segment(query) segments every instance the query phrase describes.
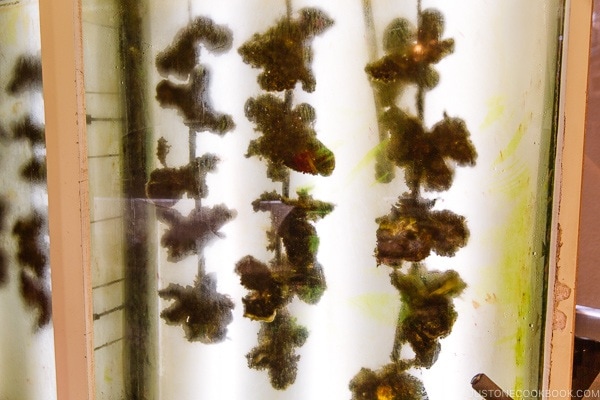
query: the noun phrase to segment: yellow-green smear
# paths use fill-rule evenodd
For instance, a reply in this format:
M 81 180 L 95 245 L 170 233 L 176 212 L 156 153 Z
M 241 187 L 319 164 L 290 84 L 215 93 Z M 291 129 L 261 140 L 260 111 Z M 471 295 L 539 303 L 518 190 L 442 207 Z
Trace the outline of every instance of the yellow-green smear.
M 364 169 L 367 168 L 372 168 L 371 164 L 385 151 L 388 144 L 389 140 L 384 140 L 371 149 L 366 154 L 358 163 L 352 170 L 351 175 L 354 176 Z
M 505 110 L 505 103 L 504 97 L 500 96 L 496 96 L 491 98 L 487 102 L 488 112 L 483 122 L 480 127 L 480 130 L 484 130 L 500 119 L 503 114 Z
M 5 45 L 16 42 L 16 40 L 18 33 L 17 25 L 23 17 L 18 8 L 12 7 L 11 8 L 5 9 L 0 8 L 0 24 L 1 28 L 0 31 L 3 35 L 2 38 Z
M 522 393 L 522 390 L 524 390 L 524 381 L 522 377 L 521 376 L 517 376 L 515 382 L 515 393 Z M 515 400 L 525 400 L 525 398 L 519 396 L 515 396 L 514 399 Z
M 112 372 L 111 368 L 107 367 L 104 370 L 104 378 L 105 382 L 111 383 L 113 380 L 112 376 Z
M 522 140 L 524 136 L 528 129 L 528 123 L 522 122 L 518 127 L 515 133 L 511 139 L 506 147 L 501 151 L 499 156 L 495 161 L 495 165 L 513 156 Z
M 530 389 L 531 371 L 527 361 L 531 359 L 531 352 L 538 347 L 533 345 L 533 339 L 529 334 L 530 317 L 538 314 L 532 310 L 532 288 L 530 284 L 535 269 L 532 257 L 532 242 L 535 231 L 534 223 L 535 209 L 535 199 L 531 193 L 530 182 L 531 175 L 528 168 L 522 168 L 512 178 L 511 185 L 505 185 L 502 192 L 506 197 L 506 204 L 513 207 L 507 218 L 499 240 L 503 245 L 503 255 L 499 261 L 500 285 L 499 292 L 501 315 L 505 316 L 510 322 L 514 321 L 514 330 L 509 335 L 513 343 L 516 371 L 516 377 L 514 385 L 514 390 Z M 518 132 L 508 146 L 516 145 L 522 133 Z
M 360 310 L 364 315 L 382 324 L 392 326 L 396 326 L 400 305 L 400 300 L 398 295 L 396 295 L 385 293 L 368 293 L 351 298 L 350 304 Z
M 299 186 L 296 190 L 297 193 L 304 193 L 308 194 L 312 193 L 315 187 L 314 183 L 309 185 L 307 185 Z

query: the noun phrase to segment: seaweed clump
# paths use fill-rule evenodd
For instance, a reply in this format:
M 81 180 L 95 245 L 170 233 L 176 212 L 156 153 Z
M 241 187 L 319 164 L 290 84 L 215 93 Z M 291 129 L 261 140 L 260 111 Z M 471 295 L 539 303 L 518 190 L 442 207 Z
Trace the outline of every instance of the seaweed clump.
M 264 263 L 251 256 L 246 256 L 239 261 L 236 265 L 235 271 L 240 276 L 241 284 L 251 292 L 243 298 L 244 310 L 244 316 L 256 320 L 271 322 L 274 320 L 278 310 L 288 301 L 281 284 L 272 270 Z
M 176 168 L 165 167 L 156 169 L 151 172 L 146 187 L 146 194 L 155 204 L 168 207 L 171 207 L 185 195 L 189 198 L 205 198 L 208 194 L 208 187 L 206 183 L 206 175 L 210 172 L 215 172 L 219 160 L 218 157 L 212 154 L 205 154 L 184 166 Z
M 429 368 L 434 364 L 438 357 L 441 346 L 438 340 L 449 335 L 457 316 L 452 299 L 461 294 L 466 285 L 455 270 L 439 271 L 430 271 L 420 264 L 413 264 L 407 274 L 396 271 L 391 277 L 392 283 L 401 294 L 403 308 L 402 312 L 403 316 L 400 333 L 397 339 L 396 348 L 402 343 L 409 343 L 415 354 L 414 366 Z
M 247 358 L 249 367 L 260 370 L 267 369 L 269 374 L 272 385 L 275 389 L 284 389 L 291 383 L 295 381 L 297 373 L 297 364 L 300 356 L 295 353 L 295 348 L 300 347 L 304 344 L 308 337 L 308 330 L 304 327 L 297 324 L 287 311 L 279 313 L 275 319 L 270 323 L 266 324 L 262 324 L 258 336 L 258 345 L 247 354 Z
M 156 67 L 159 73 L 168 78 L 170 74 L 179 81 L 168 79 L 161 80 L 156 87 L 156 99 L 162 108 L 175 109 L 186 127 L 189 146 L 189 158 L 186 164 L 173 167 L 166 165 L 171 146 L 164 137 L 158 138 L 156 156 L 162 166 L 152 171 L 146 184 L 146 195 L 156 206 L 157 219 L 167 226 L 161 238 L 160 244 L 167 252 L 167 260 L 176 264 L 191 256 L 198 257 L 198 270 L 194 285 L 184 286 L 172 283 L 157 293 L 165 300 L 173 302 L 159 314 L 167 324 L 182 326 L 187 341 L 211 344 L 223 341 L 227 334 L 227 327 L 232 321 L 233 302 L 228 296 L 218 292 L 216 273 L 207 273 L 204 256 L 204 249 L 215 240 L 225 237 L 219 230 L 236 216 L 236 211 L 228 208 L 223 204 L 208 207 L 202 205 L 202 200 L 208 196 L 207 175 L 216 171 L 219 160 L 217 155 L 210 153 L 197 157 L 197 133 L 208 132 L 222 136 L 233 129 L 235 125 L 231 116 L 215 111 L 212 106 L 208 89 L 210 77 L 208 66 L 200 64 L 201 46 L 215 54 L 222 54 L 230 49 L 233 39 L 231 30 L 225 26 L 214 23 L 209 17 L 196 17 L 177 33 L 172 43 L 156 56 Z M 195 205 L 188 215 L 183 215 L 174 207 L 185 195 Z
M 313 52 L 311 46 L 312 39 L 332 26 L 334 21 L 327 16 L 323 11 L 315 8 L 304 8 L 298 11 L 299 16 L 296 20 L 289 17 L 280 19 L 275 25 L 264 33 L 255 35 L 243 45 L 238 50 L 244 61 L 254 67 L 263 69 L 258 78 L 258 82 L 263 89 L 269 91 L 281 91 L 294 89 L 297 82 L 301 82 L 304 92 L 314 92 L 316 85 L 316 80 L 310 67 L 313 57 Z
M 11 139 L 19 141 L 24 140 L 28 142 L 32 150 L 32 156 L 27 163 L 23 165 L 20 171 L 21 178 L 33 184 L 45 184 L 47 175 L 45 151 L 36 151 L 36 149 L 41 148 L 45 149 L 45 130 L 43 125 L 34 122 L 30 116 L 24 116 L 21 120 L 14 123 L 11 127 L 13 134 Z
M 464 121 L 458 118 L 451 118 L 446 115 L 430 131 L 426 130 L 421 119 L 408 115 L 397 107 L 393 107 L 382 116 L 383 123 L 389 128 L 390 138 L 386 156 L 397 166 L 405 169 L 405 177 L 410 188 L 414 190 L 420 186 L 427 190 L 438 191 L 448 190 L 451 186 L 454 176 L 454 165 L 461 166 L 474 166 L 477 155 L 475 149 L 469 138 L 470 134 Z
M 228 324 L 233 320 L 232 310 L 234 306 L 233 302 L 228 296 L 217 292 L 216 287 L 217 282 L 213 274 L 207 274 L 202 277 L 192 286 L 183 286 L 172 283 L 165 288 L 159 291 L 159 297 L 168 300 L 173 300 L 172 304 L 161 312 L 160 316 L 170 325 L 182 325 L 186 337 L 189 341 L 198 341 L 202 343 L 209 344 L 220 342 L 226 338 Z
M 304 270 L 312 264 L 318 251 L 319 241 L 315 227 L 311 223 L 323 218 L 333 211 L 334 207 L 331 203 L 314 199 L 307 191 L 299 190 L 297 194 L 299 198 L 293 199 L 284 197 L 274 192 L 263 193 L 259 198 L 252 203 L 254 211 L 267 211 L 272 213 L 273 228 L 275 235 L 270 237 L 270 244 L 269 249 L 276 250 L 278 237 L 281 238 L 287 257 L 297 270 Z
M 285 92 L 262 94 L 246 101 L 245 110 L 246 118 L 255 124 L 255 129 L 261 136 L 250 143 L 245 157 L 256 157 L 266 162 L 266 177 L 275 182 L 281 182 L 281 191 L 266 192 L 252 202 L 254 212 L 270 212 L 271 226 L 267 233 L 267 249 L 275 254 L 269 262 L 263 262 L 248 254 L 237 262 L 235 270 L 248 293 L 243 299 L 245 317 L 260 321 L 261 327 L 258 336 L 258 345 L 247 354 L 249 368 L 268 370 L 271 384 L 275 389 L 283 390 L 295 382 L 299 357 L 294 350 L 303 345 L 309 336 L 306 328 L 297 325 L 287 307 L 296 298 L 309 304 L 317 304 L 327 288 L 324 269 L 317 259 L 319 240 L 315 223 L 333 210 L 334 206 L 330 203 L 315 199 L 305 190 L 296 190 L 297 198 L 290 197 L 291 172 L 328 177 L 334 172 L 335 156 L 319 139 L 315 130 L 316 110 L 307 103 L 294 105 L 294 90 L 299 82 L 304 91 L 313 92 L 316 88 L 316 80 L 311 68 L 313 54 L 311 41 L 334 23 L 324 12 L 315 8 L 299 9 L 297 19 L 292 16 L 291 2 L 287 1 L 287 15 L 263 33 L 255 34 L 238 49 L 243 61 L 255 68 L 259 68 L 258 83 L 263 90 L 270 92 Z
M 27 140 L 32 147 L 36 145 L 45 145 L 45 132 L 43 126 L 34 122 L 30 116 L 25 116 L 19 121 L 11 125 L 11 129 L 13 133 L 13 139 L 18 140 Z
M 375 252 L 378 264 L 384 264 L 392 266 L 401 266 L 403 261 L 420 261 L 429 256 L 432 251 L 442 256 L 453 256 L 458 249 L 466 245 L 469 234 L 464 218 L 448 210 L 432 211 L 434 201 L 426 201 L 409 197 L 399 198 L 389 214 L 381 217 L 376 220 L 379 226 L 377 230 L 377 247 Z
M 334 209 L 332 204 L 315 200 L 306 193 L 300 192 L 298 200 L 285 198 L 274 192 L 264 194 L 253 203 L 255 211 L 271 211 L 272 229 L 268 234 L 269 244 L 267 249 L 277 252 L 279 256 L 268 265 L 257 260 L 251 256 L 246 256 L 236 264 L 236 271 L 240 276 L 242 285 L 251 291 L 243 300 L 246 317 L 266 322 L 272 322 L 278 311 L 283 309 L 296 296 L 308 304 L 316 304 L 326 289 L 326 283 L 322 266 L 316 260 L 319 242 L 316 230 L 310 221 L 318 221 Z
M 163 235 L 161 239 L 161 245 L 167 249 L 168 253 L 168 260 L 172 262 L 178 262 L 190 255 L 197 254 L 201 254 L 205 246 L 215 239 L 224 237 L 218 230 L 224 225 L 236 216 L 236 212 L 223 205 L 218 205 L 211 208 L 207 207 L 196 208 L 191 211 L 189 215 L 185 217 L 175 209 L 158 208 L 157 215 L 158 220 L 170 226 Z
M 20 218 L 14 225 L 12 232 L 17 241 L 17 260 L 21 266 L 20 277 L 20 288 L 21 294 L 27 305 L 37 311 L 37 326 L 40 328 L 49 323 L 51 318 L 51 304 L 49 288 L 47 282 L 49 269 L 48 246 L 45 238 L 47 231 L 46 218 L 35 210 L 28 217 Z
M 299 172 L 315 175 L 330 176 L 335 167 L 334 153 L 318 140 L 312 125 L 316 117 L 313 107 L 305 103 L 288 110 L 287 102 L 272 95 L 262 95 L 255 99 L 251 98 L 246 103 L 245 111 L 248 119 L 256 124 L 256 129 L 262 133 L 261 137 L 252 141 L 248 148 L 247 157 L 256 156 L 268 159 L 268 176 L 275 180 L 282 180 L 286 175 L 286 168 Z
M 350 389 L 353 395 L 351 400 L 427 400 L 428 396 L 421 381 L 413 376 L 405 372 L 405 368 L 394 363 L 389 363 L 377 371 L 366 368 L 362 368 L 358 374 L 356 374 L 350 383 Z
M 378 265 L 385 265 L 391 268 L 391 283 L 398 290 L 402 304 L 398 319 L 390 363 L 375 371 L 363 368 L 350 382 L 353 400 L 397 399 L 416 400 L 427 399 L 424 383 L 407 372 L 410 368 L 432 368 L 441 350 L 440 339 L 449 335 L 458 316 L 454 306 L 454 299 L 462 293 L 467 285 L 455 270 L 440 271 L 428 269 L 423 261 L 433 253 L 450 258 L 468 243 L 469 233 L 465 218 L 448 210 L 434 210 L 436 201 L 422 197 L 422 189 L 429 191 L 445 191 L 452 187 L 455 166 L 474 166 L 477 154 L 465 122 L 461 119 L 444 114 L 442 119 L 429 130 L 424 122 L 425 92 L 437 86 L 441 77 L 432 66 L 454 51 L 454 39 L 442 39 L 444 19 L 440 11 L 435 9 L 422 10 L 418 1 L 418 27 L 405 18 L 396 18 L 386 28 L 383 40 L 384 56 L 368 64 L 365 69 L 373 87 L 382 147 L 376 167 L 376 176 L 380 182 L 390 183 L 394 175 L 393 166 L 404 170 L 404 178 L 409 191 L 400 196 L 389 213 L 376 219 L 377 223 L 375 257 Z M 416 85 L 415 114 L 400 108 L 398 99 L 408 85 Z M 402 358 L 401 349 L 406 345 L 411 347 L 414 358 Z
M 417 28 L 407 18 L 397 18 L 388 25 L 384 33 L 383 44 L 386 55 L 366 66 L 365 70 L 374 81 L 386 85 L 384 90 L 396 97 L 402 86 L 411 83 L 426 89 L 433 89 L 439 83 L 439 74 L 432 66 L 454 51 L 454 39 L 441 39 L 445 24 L 443 15 L 437 9 L 427 9 L 419 13 L 419 23 Z
M 13 76 L 7 87 L 7 92 L 12 95 L 16 95 L 29 90 L 39 91 L 42 87 L 42 73 L 41 58 L 38 56 L 27 54 L 25 55 L 21 55 L 17 60 L 13 72 Z
M 225 26 L 215 24 L 209 17 L 198 16 L 191 21 L 188 25 L 179 31 L 171 44 L 157 55 L 156 60 L 156 66 L 159 73 L 164 76 L 171 74 L 180 79 L 185 80 L 192 71 L 197 66 L 201 53 L 201 43 L 208 50 L 216 54 L 223 53 L 231 49 L 232 41 L 232 33 L 230 29 Z
M 8 255 L 5 250 L 0 250 L 0 283 L 6 283 L 9 277 L 8 264 L 9 257 L 13 256 L 18 265 L 19 292 L 25 304 L 35 314 L 35 325 L 38 330 L 50 323 L 52 314 L 49 276 L 50 272 L 47 215 L 46 208 L 33 203 L 24 216 L 16 217 L 10 232 L 16 243 L 16 253 Z M 18 191 L 35 190 L 46 185 L 45 130 L 43 124 L 34 121 L 32 109 L 30 112 L 19 120 L 8 124 L 11 131 L 0 128 L 0 137 L 1 141 L 26 142 L 31 156 L 20 168 L 19 179 L 28 185 L 19 187 Z M 20 96 L 27 92 L 40 92 L 42 88 L 42 77 L 41 60 L 38 55 L 24 54 L 17 58 L 12 72 L 12 76 L 6 88 L 7 93 L 14 96 Z M 0 230 L 4 231 L 8 214 L 8 205 L 6 199 L 0 199 Z
M 231 116 L 219 113 L 214 110 L 208 97 L 207 90 L 209 78 L 209 72 L 207 68 L 202 66 L 197 66 L 190 72 L 189 82 L 181 84 L 172 82 L 168 80 L 164 80 L 159 83 L 156 88 L 156 98 L 162 107 L 176 109 L 188 127 L 196 131 L 202 131 L 207 130 L 222 135 L 231 130 L 235 127 Z

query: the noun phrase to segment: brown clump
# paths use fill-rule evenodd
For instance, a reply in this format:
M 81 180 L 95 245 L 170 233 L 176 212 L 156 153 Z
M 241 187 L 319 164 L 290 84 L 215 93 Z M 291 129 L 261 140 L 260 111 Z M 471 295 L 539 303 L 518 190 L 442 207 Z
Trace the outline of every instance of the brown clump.
M 376 371 L 366 368 L 362 368 L 359 373 L 354 376 L 349 385 L 352 395 L 352 400 L 427 400 L 428 396 L 422 383 L 419 379 L 409 374 L 400 366 L 396 364 L 388 364 Z
M 39 56 L 29 55 L 22 55 L 18 58 L 13 71 L 13 76 L 7 87 L 7 92 L 10 94 L 15 95 L 28 90 L 40 90 L 42 86 L 42 73 L 41 60 Z
M 47 226 L 44 216 L 37 212 L 33 212 L 29 217 L 19 219 L 14 226 L 12 232 L 17 241 L 17 260 L 21 266 L 20 277 L 20 292 L 26 304 L 38 312 L 37 323 L 38 329 L 49 323 L 51 318 L 51 305 L 50 290 L 47 283 L 49 268 L 48 255 L 49 249 L 43 238 L 47 233 Z
M 208 195 L 208 187 L 206 183 L 206 175 L 210 172 L 215 172 L 218 161 L 218 157 L 212 154 L 205 154 L 187 165 L 177 168 L 172 168 L 166 167 L 153 170 L 150 174 L 149 180 L 146 185 L 146 193 L 148 198 L 158 205 L 170 207 L 179 201 L 185 193 L 189 198 L 197 199 L 204 198 Z
M 230 29 L 224 26 L 215 24 L 211 19 L 201 16 L 196 18 L 185 27 L 179 31 L 171 45 L 157 55 L 156 60 L 156 66 L 159 73 L 164 76 L 171 74 L 175 75 L 179 79 L 186 80 L 188 76 L 199 62 L 200 52 L 200 44 L 202 44 L 209 50 L 215 53 L 221 53 L 230 49 L 232 44 L 232 33 Z
M 213 275 L 209 274 L 198 279 L 194 286 L 183 286 L 176 284 L 171 284 L 166 288 L 159 291 L 159 297 L 168 300 L 173 300 L 173 304 L 161 312 L 161 317 L 170 325 L 182 325 L 187 341 L 197 341 L 207 344 L 222 342 L 226 337 L 228 324 L 232 322 L 233 318 L 232 310 L 234 306 L 233 302 L 228 296 L 218 293 L 216 289 L 216 279 Z
M 439 80 L 439 74 L 432 68 L 432 64 L 438 63 L 442 58 L 452 53 L 454 49 L 454 39 L 440 39 L 444 29 L 443 16 L 437 10 L 429 9 L 421 13 L 418 29 L 414 27 L 411 22 L 404 18 L 397 18 L 388 25 L 384 34 L 384 47 L 386 55 L 374 62 L 367 65 L 365 69 L 367 73 L 374 82 L 379 82 L 390 86 L 389 90 L 397 91 L 397 86 L 402 84 L 413 83 L 430 90 L 437 85 Z
M 421 185 L 427 190 L 441 191 L 450 189 L 454 178 L 454 164 L 461 166 L 473 166 L 477 157 L 476 149 L 470 139 L 470 134 L 463 120 L 458 118 L 451 118 L 444 114 L 443 120 L 434 125 L 429 132 L 418 118 L 408 115 L 396 107 L 391 107 L 381 119 L 390 132 L 390 141 L 387 148 L 388 158 L 399 167 L 406 169 L 406 182 L 413 191 Z
M 269 374 L 272 386 L 276 389 L 281 390 L 285 389 L 295 381 L 297 373 L 297 364 L 300 356 L 296 354 L 295 349 L 302 346 L 305 342 L 308 336 L 308 332 L 306 328 L 297 324 L 295 319 L 290 316 L 287 310 L 283 309 L 278 313 L 273 322 L 267 323 L 262 323 L 258 336 L 258 345 L 251 350 L 246 356 L 250 368 L 260 370 L 267 369 Z
M 183 118 L 185 123 L 188 127 L 197 131 L 209 131 L 222 135 L 231 130 L 235 127 L 231 116 L 219 113 L 213 109 L 208 96 L 207 91 L 209 79 L 209 71 L 200 65 L 192 70 L 189 83 L 176 84 L 166 80 L 160 81 L 156 88 L 156 99 L 162 107 L 176 109 Z
M 400 266 L 405 261 L 419 262 L 429 256 L 432 251 L 443 256 L 453 256 L 457 250 L 467 244 L 469 233 L 464 217 L 453 213 L 449 210 L 437 211 L 432 211 L 433 202 L 420 200 L 409 197 L 400 198 L 388 215 L 376 219 L 379 226 L 377 232 L 377 246 L 375 251 L 378 264 L 383 264 L 393 266 Z
M 256 124 L 256 130 L 262 133 L 261 137 L 250 142 L 246 157 L 255 156 L 268 159 L 269 165 L 268 175 L 274 180 L 282 180 L 288 168 L 298 172 L 326 176 L 330 176 L 335 167 L 335 158 L 333 152 L 317 139 L 316 133 L 312 126 L 315 119 L 314 109 L 308 104 L 301 104 L 290 110 L 285 102 L 272 95 L 264 95 L 257 98 L 252 98 L 247 101 L 245 109 L 247 118 Z
M 457 316 L 452 299 L 462 293 L 465 288 L 466 284 L 455 270 L 439 271 L 430 271 L 418 264 L 414 264 L 407 274 L 396 271 L 391 275 L 392 284 L 400 291 L 403 302 L 403 309 L 402 334 L 398 343 L 409 343 L 416 354 L 414 365 L 427 368 L 431 367 L 436 361 L 441 347 L 439 340 L 449 335 Z
M 157 218 L 170 226 L 161 237 L 161 245 L 167 249 L 168 255 L 168 260 L 172 262 L 177 262 L 193 254 L 198 254 L 201 250 L 215 239 L 224 236 L 219 231 L 221 227 L 236 216 L 236 210 L 231 210 L 222 204 L 211 207 L 204 207 L 193 209 L 186 218 L 176 210 L 168 208 L 157 208 Z
M 304 8 L 299 11 L 300 16 L 296 19 L 284 18 L 278 21 L 276 25 L 262 34 L 256 34 L 239 48 L 239 52 L 245 62 L 256 68 L 262 68 L 263 72 L 259 73 L 258 82 L 263 89 L 269 91 L 280 91 L 293 89 L 297 82 L 301 82 L 303 89 L 308 92 L 315 91 L 316 81 L 310 67 L 312 60 L 313 53 L 310 45 L 313 38 L 333 25 L 333 21 L 322 11 L 315 8 Z

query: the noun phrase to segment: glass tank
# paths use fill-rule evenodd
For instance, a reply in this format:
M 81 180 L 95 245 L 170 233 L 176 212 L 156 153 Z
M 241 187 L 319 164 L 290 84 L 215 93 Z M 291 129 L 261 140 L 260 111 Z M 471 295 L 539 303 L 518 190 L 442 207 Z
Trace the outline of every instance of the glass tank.
M 49 243 L 47 220 L 47 203 L 44 122 L 44 112 L 40 50 L 40 34 L 38 1 L 0 1 L 0 169 L 2 173 L 0 180 L 0 312 L 4 324 L 0 334 L 0 399 L 56 399 L 56 392 L 50 282 Z
M 470 380 L 482 372 L 509 393 L 541 389 L 552 195 L 564 3 L 560 1 L 363 1 L 151 0 L 83 0 L 83 25 L 88 149 L 90 180 L 96 393 L 102 399 L 446 399 L 478 398 Z

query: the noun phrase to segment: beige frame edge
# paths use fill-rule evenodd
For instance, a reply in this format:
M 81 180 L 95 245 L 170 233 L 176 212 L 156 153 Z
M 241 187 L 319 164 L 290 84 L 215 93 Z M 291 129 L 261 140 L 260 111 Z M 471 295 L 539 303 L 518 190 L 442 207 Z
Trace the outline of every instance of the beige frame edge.
M 50 235 L 52 239 L 50 249 L 52 269 L 53 303 L 58 400 L 74 399 L 91 400 L 95 398 L 94 384 L 92 307 L 90 273 L 90 242 L 86 137 L 81 20 L 81 0 L 40 0 L 40 9 L 46 126 Z M 562 127 L 559 137 L 555 183 L 555 208 L 553 221 L 552 256 L 547 316 L 544 380 L 544 392 L 553 394 L 552 399 L 569 398 L 555 395 L 567 393 L 571 386 L 575 307 L 575 285 L 581 185 L 592 0 L 566 0 L 567 8 L 563 65 L 561 108 L 560 116 Z M 561 330 L 552 323 L 558 315 L 567 321 Z

